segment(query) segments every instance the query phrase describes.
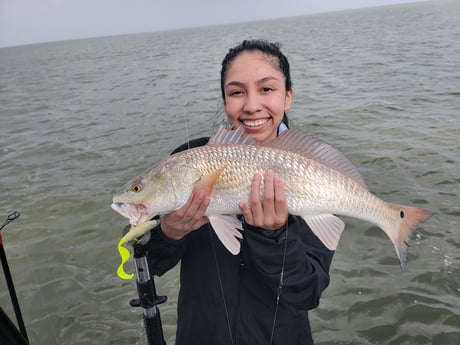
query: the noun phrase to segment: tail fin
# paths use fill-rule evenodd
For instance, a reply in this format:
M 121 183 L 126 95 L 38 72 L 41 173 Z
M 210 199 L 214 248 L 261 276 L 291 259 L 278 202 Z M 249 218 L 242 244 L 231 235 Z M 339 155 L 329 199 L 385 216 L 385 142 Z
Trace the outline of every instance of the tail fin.
M 432 216 L 432 212 L 428 210 L 419 208 L 389 203 L 390 207 L 398 211 L 401 221 L 398 229 L 393 229 L 389 231 L 386 228 L 385 231 L 392 241 L 396 250 L 397 255 L 399 259 L 402 270 L 406 271 L 406 260 L 409 244 L 409 242 L 413 232 L 417 227 L 419 225 L 427 220 Z

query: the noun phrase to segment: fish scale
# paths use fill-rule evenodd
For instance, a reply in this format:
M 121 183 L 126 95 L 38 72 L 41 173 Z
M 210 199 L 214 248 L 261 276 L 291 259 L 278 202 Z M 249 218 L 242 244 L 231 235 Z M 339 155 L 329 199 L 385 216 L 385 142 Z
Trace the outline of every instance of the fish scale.
M 193 191 L 203 189 L 209 192 L 211 201 L 205 213 L 222 242 L 234 255 L 240 251 L 240 231 L 241 225 L 235 216 L 241 212 L 238 206 L 239 201 L 248 201 L 253 176 L 257 173 L 264 175 L 267 170 L 272 170 L 284 183 L 289 213 L 302 217 L 314 233 L 328 249 L 335 250 L 345 225 L 337 216 L 348 216 L 370 222 L 380 227 L 392 241 L 403 269 L 405 265 L 408 243 L 414 229 L 432 215 L 428 210 L 385 202 L 371 193 L 358 171 L 342 153 L 323 141 L 297 130 L 288 130 L 268 144 L 261 144 L 244 135 L 242 126 L 235 131 L 221 127 L 206 145 L 179 152 L 161 161 L 126 185 L 114 196 L 112 207 L 136 226 L 148 221 L 155 216 L 170 213 L 186 203 Z M 263 195 L 263 182 L 261 188 L 261 199 Z

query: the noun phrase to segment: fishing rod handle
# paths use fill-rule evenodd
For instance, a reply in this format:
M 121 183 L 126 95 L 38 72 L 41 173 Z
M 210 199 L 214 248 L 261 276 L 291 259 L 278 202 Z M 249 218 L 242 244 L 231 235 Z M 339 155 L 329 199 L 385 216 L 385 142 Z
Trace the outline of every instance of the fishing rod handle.
M 159 308 L 154 307 L 155 311 L 153 317 L 147 317 L 144 312 L 144 324 L 147 340 L 147 345 L 166 345 L 164 338 L 162 325 Z
M 143 308 L 144 310 L 143 314 L 144 324 L 148 345 L 166 345 L 164 338 L 159 308 L 156 305 L 163 303 L 167 300 L 166 296 L 157 296 L 154 281 L 150 275 L 147 258 L 147 252 L 145 246 L 139 242 L 133 246 L 134 252 L 134 261 L 136 273 L 136 280 L 139 299 L 140 300 L 132 301 L 131 305 L 139 306 Z

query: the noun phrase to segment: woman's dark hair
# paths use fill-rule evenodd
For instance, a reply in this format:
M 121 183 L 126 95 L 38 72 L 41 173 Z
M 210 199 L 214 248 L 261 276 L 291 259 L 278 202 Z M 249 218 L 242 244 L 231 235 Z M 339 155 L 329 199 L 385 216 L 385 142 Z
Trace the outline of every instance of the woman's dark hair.
M 230 48 L 222 63 L 221 74 L 221 90 L 224 103 L 225 99 L 224 80 L 229 66 L 238 55 L 245 51 L 259 51 L 269 56 L 276 58 L 278 62 L 278 66 L 285 78 L 285 87 L 288 92 L 292 87 L 292 83 L 290 73 L 290 66 L 287 57 L 280 51 L 281 45 L 280 43 L 274 43 L 264 40 L 256 39 L 254 40 L 245 40 L 233 48 Z M 284 114 L 283 122 L 288 126 L 288 120 L 286 114 Z

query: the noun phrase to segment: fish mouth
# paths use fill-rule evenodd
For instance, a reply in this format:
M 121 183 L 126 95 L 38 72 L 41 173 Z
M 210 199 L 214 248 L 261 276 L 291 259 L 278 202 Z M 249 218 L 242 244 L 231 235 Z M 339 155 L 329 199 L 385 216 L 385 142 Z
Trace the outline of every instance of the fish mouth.
M 148 209 L 145 205 L 141 204 L 131 204 L 127 203 L 113 202 L 110 207 L 121 215 L 129 220 L 131 225 L 136 226 L 149 220 L 152 218 L 149 214 Z

